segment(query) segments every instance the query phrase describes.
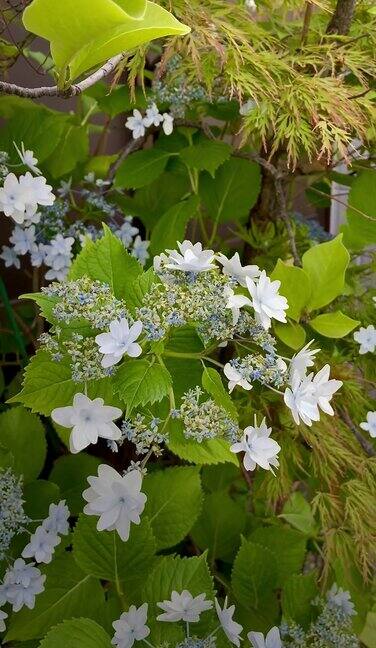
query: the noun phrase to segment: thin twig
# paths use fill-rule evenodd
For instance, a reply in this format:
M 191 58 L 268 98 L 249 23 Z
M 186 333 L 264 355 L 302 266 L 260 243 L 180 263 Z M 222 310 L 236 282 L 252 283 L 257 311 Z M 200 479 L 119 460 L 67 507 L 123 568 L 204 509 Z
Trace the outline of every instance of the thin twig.
M 116 159 L 110 167 L 108 173 L 107 180 L 112 184 L 114 180 L 116 174 L 119 168 L 125 159 L 133 152 L 141 148 L 145 141 L 145 137 L 141 137 L 136 139 L 132 139 L 122 150 Z
M 345 408 L 341 410 L 341 417 L 353 433 L 359 443 L 363 449 L 366 454 L 370 457 L 376 456 L 376 452 L 371 442 L 368 441 L 363 435 L 353 422 L 347 410 Z
M 309 0 L 306 3 L 302 32 L 301 37 L 301 45 L 302 47 L 306 45 L 308 39 L 309 29 L 311 19 L 313 10 L 313 6 Z
M 77 84 L 72 85 L 65 89 L 61 89 L 56 86 L 50 86 L 35 88 L 27 88 L 10 83 L 0 81 L 0 92 L 7 94 L 20 96 L 30 98 L 37 98 L 45 96 L 56 96 L 64 98 L 69 98 L 80 94 L 113 72 L 117 66 L 125 57 L 125 53 L 121 53 L 107 61 L 102 67 L 82 81 Z

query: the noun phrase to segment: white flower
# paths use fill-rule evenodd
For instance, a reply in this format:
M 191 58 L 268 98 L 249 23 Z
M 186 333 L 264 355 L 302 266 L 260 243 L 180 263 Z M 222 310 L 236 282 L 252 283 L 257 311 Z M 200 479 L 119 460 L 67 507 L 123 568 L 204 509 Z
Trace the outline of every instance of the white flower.
M 12 248 L 3 245 L 2 247 L 2 251 L 0 255 L 0 258 L 4 259 L 5 267 L 11 267 L 13 266 L 20 270 L 21 263 L 20 260 L 17 255 L 16 251 Z
M 249 426 L 244 429 L 242 440 L 232 445 L 230 449 L 233 453 L 244 452 L 243 462 L 245 469 L 251 471 L 255 469 L 257 465 L 267 470 L 271 470 L 274 475 L 273 467 L 278 467 L 279 464 L 277 455 L 281 448 L 277 442 L 269 437 L 273 429 L 267 427 L 264 417 L 259 427 L 255 419 L 254 426 Z
M 210 270 L 214 268 L 215 266 L 213 262 L 215 258 L 214 251 L 212 250 L 203 250 L 200 242 L 193 244 L 190 241 L 186 240 L 182 243 L 177 243 L 180 253 L 175 250 L 167 250 L 169 257 L 169 262 L 166 266 L 168 269 L 194 272 L 196 273 Z
M 6 613 L 2 610 L 0 610 L 0 632 L 5 632 L 6 628 L 5 619 L 8 618 L 8 614 Z
M 138 228 L 132 225 L 132 217 L 126 217 L 124 222 L 121 226 L 115 233 L 117 237 L 121 240 L 126 248 L 130 246 L 132 242 L 134 237 L 138 234 L 139 230 Z
M 14 247 L 15 252 L 21 255 L 23 255 L 32 250 L 35 244 L 35 226 L 33 225 L 25 229 L 21 227 L 16 225 L 9 239 Z
M 158 108 L 155 103 L 152 103 L 146 111 L 146 115 L 143 119 L 143 122 L 146 127 L 149 127 L 153 125 L 157 127 L 162 123 L 164 118 L 160 113 Z
M 131 255 L 137 259 L 143 266 L 150 255 L 147 250 L 151 242 L 147 240 L 142 240 L 138 234 L 134 240 Z
M 255 0 L 245 0 L 245 6 L 251 11 L 257 11 L 257 6 L 255 2 Z
M 74 243 L 74 237 L 68 237 L 64 238 L 62 234 L 58 234 L 55 238 L 51 240 L 50 244 L 44 246 L 45 256 L 44 263 L 50 268 L 45 275 L 47 280 L 53 280 L 55 279 L 60 280 L 64 279 L 68 271 L 72 257 L 72 247 Z
M 284 311 L 288 308 L 288 303 L 285 297 L 278 294 L 278 290 L 280 286 L 280 280 L 271 281 L 263 269 L 256 284 L 250 277 L 246 277 L 246 284 L 252 299 L 252 306 L 255 311 L 256 318 L 266 330 L 271 327 L 271 319 L 275 319 L 281 322 L 286 322 L 286 315 Z
M 226 309 L 230 309 L 232 311 L 233 321 L 234 326 L 238 322 L 240 315 L 240 309 L 244 306 L 251 306 L 252 304 L 251 300 L 247 297 L 243 295 L 236 295 L 232 289 L 227 286 L 224 290 L 224 296 L 226 300 L 225 307 Z
M 246 390 L 251 390 L 252 386 L 241 374 L 230 362 L 225 364 L 223 371 L 225 375 L 229 381 L 228 385 L 229 393 L 232 393 L 233 389 L 238 385 Z
M 300 417 L 306 425 L 311 426 L 313 421 L 318 421 L 320 417 L 316 399 L 314 397 L 314 393 L 312 389 L 312 385 L 311 376 L 302 377 L 298 372 L 295 372 L 290 379 L 290 387 L 287 387 L 284 394 L 284 401 L 291 411 L 296 424 L 300 424 Z
M 218 618 L 220 622 L 222 628 L 230 642 L 234 644 L 239 648 L 241 639 L 240 634 L 243 629 L 242 625 L 233 620 L 233 615 L 235 611 L 235 606 L 233 605 L 227 608 L 227 596 L 224 602 L 223 610 L 220 606 L 216 598 L 215 601 L 215 605 Z
M 41 172 L 36 165 L 38 164 L 38 159 L 34 157 L 33 151 L 29 150 L 25 150 L 24 144 L 25 143 L 21 142 L 21 151 L 15 142 L 13 142 L 17 152 L 23 164 L 27 166 L 31 171 L 37 175 L 41 175 Z
M 164 253 L 162 253 L 159 255 L 154 256 L 153 261 L 153 268 L 155 272 L 159 272 L 162 267 L 162 263 L 164 266 L 168 263 L 169 259 L 169 257 Z
M 144 119 L 141 114 L 139 110 L 135 109 L 133 111 L 133 116 L 129 117 L 128 118 L 125 124 L 126 128 L 132 131 L 133 139 L 137 139 L 145 135 L 145 126 Z
M 366 418 L 366 422 L 362 422 L 361 421 L 360 426 L 363 430 L 367 431 L 372 438 L 376 438 L 376 411 L 369 411 L 367 414 Z
M 32 266 L 35 267 L 39 267 L 44 263 L 46 255 L 46 251 L 45 248 L 48 247 L 43 244 L 38 244 L 40 245 L 33 245 L 33 246 L 30 252 L 30 261 Z
M 253 110 L 257 107 L 257 103 L 254 100 L 250 99 L 240 106 L 239 112 L 241 116 L 247 116 Z
M 47 518 L 43 521 L 42 526 L 46 531 L 58 534 L 68 535 L 69 531 L 69 524 L 68 520 L 70 516 L 70 511 L 66 504 L 65 500 L 61 500 L 58 504 L 51 503 L 49 507 L 49 514 Z
M 0 190 L 0 207 L 6 216 L 12 217 L 16 223 L 21 224 L 36 213 L 38 205 L 52 205 L 56 197 L 51 192 L 52 187 L 46 184 L 46 180 L 43 176 L 37 177 L 33 177 L 29 171 L 24 174 L 18 180 L 14 173 L 9 173 L 5 179 L 3 187 Z
M 340 587 L 339 588 L 335 582 L 327 594 L 328 602 L 337 607 L 341 608 L 344 613 L 349 616 L 356 615 L 354 604 L 351 600 L 351 596 L 349 591 L 342 590 L 344 589 Z
M 35 605 L 35 596 L 44 590 L 44 583 L 46 576 L 41 574 L 40 570 L 34 566 L 34 563 L 26 564 L 22 558 L 18 558 L 14 563 L 12 567 L 7 570 L 2 584 L 0 586 L 0 605 L 9 602 L 12 606 L 14 612 L 18 612 L 25 604 L 29 609 L 33 609 Z
M 259 632 L 249 632 L 247 636 L 250 642 L 254 648 L 282 648 L 282 644 L 278 627 L 273 627 L 264 638 L 263 633 Z
M 146 623 L 147 621 L 148 605 L 146 602 L 138 608 L 132 604 L 127 612 L 122 613 L 119 619 L 113 622 L 113 627 L 115 630 L 115 634 L 111 642 L 111 643 L 119 648 L 132 648 L 135 641 L 140 641 L 146 638 L 150 634 L 150 630 Z
M 363 355 L 369 352 L 373 353 L 375 351 L 376 343 L 376 328 L 372 325 L 368 325 L 366 328 L 362 327 L 354 333 L 354 340 L 360 344 L 359 353 Z
M 183 590 L 180 594 L 175 591 L 172 592 L 170 600 L 166 600 L 156 604 L 165 612 L 157 617 L 157 620 L 168 622 L 176 622 L 181 620 L 187 622 L 198 622 L 201 613 L 212 608 L 213 602 L 205 600 L 207 595 L 203 593 L 195 597 L 193 597 L 189 591 Z
M 56 408 L 51 412 L 51 416 L 54 421 L 63 427 L 72 428 L 70 439 L 70 449 L 72 453 L 77 453 L 92 443 L 97 443 L 99 437 L 116 440 L 121 437 L 121 430 L 112 422 L 121 416 L 122 412 L 119 408 L 104 405 L 103 398 L 97 398 L 93 400 L 81 393 L 77 393 L 74 397 L 72 406 L 69 406 Z
M 25 547 L 21 554 L 23 558 L 34 558 L 37 563 L 45 563 L 47 564 L 51 562 L 54 551 L 56 547 L 61 541 L 60 537 L 56 533 L 47 531 L 43 526 L 38 526 L 36 530 L 32 535 L 29 542 Z
M 122 476 L 115 470 L 109 466 L 103 464 L 98 467 L 98 477 L 93 476 L 87 477 L 90 487 L 83 492 L 83 497 L 88 503 L 83 510 L 86 514 L 99 516 L 97 527 L 98 531 L 107 530 L 116 530 L 123 541 L 128 541 L 131 521 L 135 524 L 140 524 L 140 516 L 144 509 L 147 498 L 145 494 L 141 492 L 142 476 L 138 470 L 133 470 Z
M 314 365 L 313 357 L 321 350 L 319 349 L 311 349 L 309 348 L 313 341 L 312 339 L 308 344 L 303 347 L 297 354 L 295 354 L 291 360 L 290 369 L 290 374 L 292 377 L 296 371 L 303 378 L 306 374 L 306 369 Z
M 97 335 L 95 340 L 99 347 L 99 350 L 104 356 L 101 363 L 103 367 L 110 367 L 118 363 L 125 354 L 131 357 L 138 357 L 142 352 L 141 346 L 135 342 L 141 334 L 142 328 L 142 322 L 136 321 L 130 328 L 127 319 L 123 318 L 119 321 L 115 320 L 111 322 L 109 327 L 110 332 Z
M 282 374 L 286 373 L 287 369 L 287 365 L 285 361 L 280 357 L 278 357 L 276 363 L 276 364 L 278 368 Z
M 29 227 L 30 225 L 37 224 L 40 222 L 41 216 L 41 214 L 38 210 L 37 212 L 27 217 L 23 223 L 23 224 L 25 227 Z
M 163 113 L 163 122 L 162 126 L 164 133 L 168 136 L 172 134 L 173 130 L 174 121 L 174 117 L 171 114 L 167 113 Z
M 329 379 L 330 371 L 330 367 L 328 363 L 313 377 L 312 384 L 314 391 L 314 396 L 321 410 L 330 415 L 334 415 L 334 411 L 329 402 L 334 394 L 342 385 L 342 381 L 333 379 Z
M 71 192 L 72 186 L 72 177 L 71 177 L 66 181 L 62 180 L 59 187 L 57 191 L 60 197 L 66 197 Z
M 229 259 L 222 253 L 217 254 L 218 261 L 222 264 L 223 268 L 223 273 L 228 276 L 234 277 L 241 286 L 246 287 L 246 276 L 252 279 L 257 278 L 260 274 L 260 268 L 256 265 L 252 265 L 242 266 L 240 260 L 239 254 L 237 252 Z

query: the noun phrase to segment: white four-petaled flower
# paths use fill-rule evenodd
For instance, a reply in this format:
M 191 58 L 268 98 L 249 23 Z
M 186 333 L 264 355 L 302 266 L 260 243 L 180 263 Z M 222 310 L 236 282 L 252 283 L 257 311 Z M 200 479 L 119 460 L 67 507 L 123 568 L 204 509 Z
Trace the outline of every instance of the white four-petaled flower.
M 106 368 L 110 367 L 118 363 L 125 354 L 131 357 L 138 357 L 142 352 L 141 346 L 135 342 L 141 334 L 142 328 L 142 323 L 138 320 L 130 328 L 127 319 L 123 318 L 120 321 L 116 320 L 112 321 L 109 326 L 110 331 L 106 333 L 102 333 L 96 336 L 95 340 L 99 347 L 99 351 L 103 354 L 101 365 Z
M 94 476 L 87 477 L 90 487 L 83 492 L 83 497 L 88 503 L 84 509 L 85 514 L 99 516 L 97 527 L 98 531 L 107 530 L 116 530 L 123 541 L 128 541 L 131 523 L 140 524 L 140 516 L 144 509 L 147 498 L 145 494 L 141 492 L 142 476 L 138 470 L 133 470 L 122 476 L 110 466 L 103 464 L 98 467 L 98 477 Z
M 186 240 L 182 243 L 178 242 L 177 244 L 180 251 L 174 250 L 167 250 L 169 263 L 165 266 L 169 269 L 192 272 L 197 273 L 207 271 L 213 269 L 215 266 L 213 262 L 215 258 L 214 250 L 203 250 L 202 245 L 200 242 L 193 244 L 190 241 Z
M 266 423 L 264 418 L 258 427 L 255 416 L 255 421 L 254 426 L 249 426 L 244 429 L 242 439 L 231 446 L 230 450 L 234 453 L 244 452 L 243 464 L 246 470 L 252 471 L 258 465 L 266 470 L 271 470 L 274 474 L 273 467 L 278 467 L 279 464 L 277 455 L 281 448 L 277 442 L 269 437 L 273 429 L 267 427 Z
M 359 353 L 362 355 L 369 352 L 374 353 L 376 346 L 376 329 L 373 325 L 369 325 L 366 327 L 362 327 L 357 331 L 353 335 L 355 341 L 359 343 L 360 345 Z
M 223 273 L 228 276 L 235 278 L 238 283 L 244 287 L 246 287 L 246 277 L 253 279 L 257 278 L 260 274 L 260 268 L 256 265 L 248 265 L 242 267 L 238 251 L 230 259 L 221 253 L 217 254 L 218 261 L 222 264 L 223 268 Z
M 327 594 L 327 598 L 329 603 L 341 609 L 346 615 L 351 616 L 356 615 L 355 607 L 353 602 L 351 601 L 351 597 L 350 592 L 340 587 L 334 582 L 332 586 Z
M 7 602 L 11 604 L 14 612 L 18 612 L 25 604 L 29 609 L 33 609 L 35 605 L 35 596 L 44 590 L 44 583 L 46 576 L 41 574 L 40 570 L 34 566 L 34 562 L 26 564 L 22 558 L 18 558 L 10 568 L 6 571 L 3 582 L 0 586 L 0 606 Z
M 61 541 L 58 535 L 54 532 L 48 532 L 41 524 L 32 535 L 29 542 L 25 547 L 21 554 L 23 558 L 34 558 L 37 563 L 43 563 L 47 564 L 51 562 L 54 551 L 56 547 Z
M 176 622 L 181 620 L 189 623 L 194 622 L 198 622 L 200 617 L 201 613 L 212 608 L 214 604 L 210 601 L 206 600 L 206 594 L 202 593 L 195 597 L 187 590 L 184 590 L 180 593 L 173 591 L 170 599 L 156 604 L 165 612 L 157 617 L 157 620 L 168 622 Z
M 128 117 L 127 121 L 126 121 L 125 125 L 128 129 L 132 131 L 133 139 L 137 139 L 145 135 L 145 126 L 144 119 L 142 115 L 138 109 L 133 109 L 133 116 Z
M 122 613 L 119 619 L 112 623 L 115 633 L 111 643 L 119 648 L 132 648 L 135 641 L 141 641 L 147 637 L 150 633 L 150 628 L 146 625 L 147 621 L 148 605 L 146 602 L 138 608 L 132 604 L 127 612 Z
M 242 625 L 233 620 L 233 616 L 235 611 L 235 606 L 233 605 L 227 608 L 227 596 L 224 602 L 223 608 L 221 608 L 216 598 L 215 601 L 215 606 L 218 618 L 220 622 L 222 628 L 230 642 L 231 642 L 239 648 L 241 639 L 240 634 L 243 629 Z
M 252 306 L 255 312 L 256 320 L 267 330 L 271 325 L 271 319 L 275 319 L 281 322 L 286 322 L 286 316 L 285 312 L 288 308 L 288 303 L 285 297 L 279 295 L 278 291 L 280 284 L 280 280 L 271 281 L 264 270 L 260 274 L 259 278 L 256 282 L 246 276 L 246 284 L 252 299 Z
M 74 395 L 73 404 L 69 406 L 56 408 L 52 411 L 51 416 L 54 421 L 63 427 L 72 428 L 70 439 L 70 449 L 72 453 L 77 453 L 92 443 L 97 443 L 99 437 L 107 439 L 118 440 L 121 436 L 121 430 L 112 422 L 121 416 L 122 412 L 118 407 L 105 406 L 102 398 L 91 399 L 82 393 Z
M 360 427 L 364 430 L 367 431 L 372 438 L 376 438 L 376 411 L 369 411 L 366 417 L 366 421 L 360 423 Z
M 273 627 L 267 634 L 264 639 L 263 633 L 259 632 L 249 632 L 247 636 L 250 642 L 254 648 L 282 648 L 282 644 L 278 627 Z
M 68 535 L 69 531 L 69 522 L 70 512 L 66 504 L 65 500 L 61 500 L 58 504 L 51 503 L 49 507 L 49 514 L 47 518 L 43 521 L 42 526 L 46 531 L 58 534 Z
M 228 380 L 228 385 L 229 393 L 232 393 L 233 389 L 238 385 L 247 391 L 252 389 L 252 385 L 241 375 L 241 373 L 229 362 L 224 365 L 224 373 Z
M 8 614 L 2 610 L 0 610 L 0 632 L 5 632 L 6 628 L 5 620 L 8 616 Z
M 158 108 L 154 102 L 147 108 L 145 117 L 143 119 L 144 124 L 147 128 L 153 125 L 157 128 L 163 121 L 163 115 L 161 115 Z

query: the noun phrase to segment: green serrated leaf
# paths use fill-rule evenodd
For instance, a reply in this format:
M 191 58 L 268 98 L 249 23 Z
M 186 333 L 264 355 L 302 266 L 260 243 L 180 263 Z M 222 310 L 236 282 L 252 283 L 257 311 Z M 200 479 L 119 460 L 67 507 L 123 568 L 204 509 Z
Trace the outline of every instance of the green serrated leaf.
M 115 236 L 112 233 L 108 227 L 104 225 L 104 235 L 98 240 L 94 242 L 87 240 L 84 247 L 73 262 L 68 277 L 71 281 L 83 276 L 87 276 L 94 280 L 98 280 L 109 285 L 115 296 L 119 299 L 127 299 L 128 292 L 131 288 L 134 281 L 142 272 L 142 268 L 136 259 L 129 254 L 125 249 L 121 241 Z
M 192 467 L 176 467 L 156 471 L 147 475 L 143 482 L 143 490 L 148 497 L 144 513 L 149 517 L 157 542 L 157 548 L 162 549 L 173 546 L 182 541 L 189 532 L 200 514 L 202 503 L 202 492 L 198 468 Z
M 103 531 L 99 532 L 96 530 L 97 518 L 81 515 L 74 531 L 73 538 L 73 557 L 80 568 L 87 574 L 106 580 L 114 582 L 123 581 L 123 587 L 125 595 L 133 595 L 135 588 L 139 588 L 144 582 L 151 569 L 154 565 L 156 545 L 151 526 L 144 512 L 140 526 L 132 524 L 129 538 L 127 542 L 122 541 L 116 531 Z
M 199 465 L 213 465 L 228 462 L 239 465 L 235 455 L 231 452 L 229 443 L 222 439 L 217 439 L 205 440 L 200 443 L 193 439 L 185 439 L 180 421 L 179 420 L 170 421 L 169 430 L 169 440 L 167 444 L 170 450 L 179 457 L 191 463 Z
M 127 305 L 134 314 L 136 309 L 142 306 L 143 299 L 145 295 L 149 292 L 153 284 L 159 280 L 151 267 L 145 272 L 144 272 L 135 279 L 129 287 L 127 297 Z
M 311 281 L 312 290 L 310 299 L 307 305 L 308 310 L 311 311 L 322 307 L 330 303 L 339 295 L 343 293 L 345 282 L 345 273 L 349 263 L 350 257 L 349 253 L 342 242 L 342 233 L 332 240 L 312 247 L 303 255 L 302 260 L 303 270 L 308 274 Z
M 158 178 L 162 174 L 171 155 L 170 153 L 159 149 L 153 148 L 136 152 L 129 156 L 122 164 L 117 171 L 114 184 L 117 188 L 137 189 L 149 184 Z
M 285 583 L 282 594 L 282 609 L 284 617 L 288 621 L 293 621 L 304 628 L 308 627 L 314 616 L 314 609 L 312 602 L 318 594 L 318 588 L 316 583 L 317 575 L 314 571 L 308 574 L 292 574 Z
M 18 613 L 12 617 L 6 637 L 6 641 L 25 640 L 41 637 L 52 627 L 63 620 L 81 616 L 96 617 L 99 608 L 104 602 L 104 595 L 103 590 L 98 580 L 82 572 L 75 563 L 71 554 L 66 554 L 54 559 L 52 563 L 44 569 L 47 576 L 45 590 L 36 597 L 35 607 L 31 610 L 25 607 Z
M 196 545 L 203 550 L 208 549 L 210 559 L 213 560 L 218 558 L 225 561 L 231 561 L 239 547 L 240 539 L 245 527 L 246 521 L 246 515 L 244 506 L 232 499 L 226 492 L 220 491 L 206 495 L 202 512 L 193 529 L 191 534 Z
M 120 366 L 113 379 L 113 388 L 116 393 L 126 405 L 128 414 L 139 405 L 144 405 L 162 400 L 167 395 L 172 384 L 172 379 L 167 369 L 162 365 L 145 360 L 140 359 L 127 361 Z
M 217 169 L 230 157 L 232 149 L 230 145 L 221 141 L 205 139 L 194 145 L 185 148 L 180 151 L 180 157 L 185 164 L 190 168 L 200 171 L 208 171 L 213 178 Z
M 40 644 L 40 648 L 77 648 L 78 646 L 81 648 L 112 648 L 110 637 L 102 627 L 92 620 L 84 618 L 65 621 L 51 629 Z
M 341 338 L 346 336 L 360 324 L 360 321 L 355 320 L 339 311 L 319 315 L 309 321 L 309 325 L 320 334 L 326 337 L 333 338 Z
M 246 608 L 260 609 L 263 604 L 263 597 L 275 587 L 277 574 L 277 568 L 276 559 L 273 553 L 268 549 L 252 542 L 248 541 L 243 538 L 241 546 L 234 562 L 231 581 L 234 594 L 238 601 Z
M 37 478 L 43 467 L 46 455 L 47 449 L 44 426 L 38 416 L 30 412 L 23 407 L 13 407 L 0 414 L 0 456 L 10 453 L 13 459 L 12 466 L 13 470 L 18 474 L 23 476 L 24 484 Z
M 307 535 L 313 535 L 315 532 L 315 520 L 309 503 L 299 491 L 298 491 L 291 494 L 284 506 L 282 512 L 279 517 L 281 517 L 298 530 Z
M 306 538 L 299 532 L 289 528 L 272 526 L 274 527 L 257 528 L 250 536 L 251 541 L 271 551 L 276 559 L 276 575 L 275 586 L 280 588 L 291 574 L 299 572 L 302 568 L 306 550 Z

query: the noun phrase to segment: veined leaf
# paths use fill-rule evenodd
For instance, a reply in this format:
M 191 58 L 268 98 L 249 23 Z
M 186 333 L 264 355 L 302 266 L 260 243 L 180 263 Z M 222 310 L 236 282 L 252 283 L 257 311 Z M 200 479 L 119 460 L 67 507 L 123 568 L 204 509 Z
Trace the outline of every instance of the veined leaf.
M 321 335 L 331 338 L 341 338 L 346 336 L 360 324 L 360 321 L 351 318 L 340 311 L 325 313 L 317 316 L 309 322 L 310 326 Z
M 40 648 L 67 648 L 79 646 L 82 648 L 112 648 L 110 637 L 104 629 L 94 621 L 86 618 L 79 618 L 81 619 L 66 620 L 62 623 L 52 628 L 40 644 Z
M 128 414 L 137 406 L 162 400 L 167 395 L 172 384 L 171 376 L 166 368 L 156 363 L 151 364 L 149 360 L 131 360 L 124 363 L 120 366 L 113 379 L 113 387 L 115 392 L 127 406 L 127 410 Z

